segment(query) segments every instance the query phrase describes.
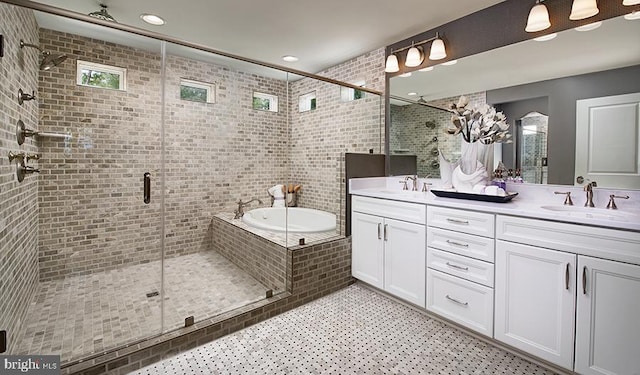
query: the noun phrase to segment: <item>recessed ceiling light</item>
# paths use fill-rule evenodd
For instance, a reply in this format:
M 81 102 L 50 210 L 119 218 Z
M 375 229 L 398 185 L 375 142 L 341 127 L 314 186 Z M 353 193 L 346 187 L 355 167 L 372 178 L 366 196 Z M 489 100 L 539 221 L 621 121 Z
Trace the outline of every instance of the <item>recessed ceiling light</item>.
M 405 77 L 409 77 L 413 74 L 410 72 L 406 72 L 408 73 L 400 74 L 399 77 L 407 78 Z
M 415 92 L 410 92 L 406 95 L 411 96 L 415 96 L 418 94 Z
M 457 63 L 457 60 L 452 60 L 448 61 L 441 64 L 447 66 L 453 65 Z
M 431 71 L 435 68 L 432 66 L 428 67 L 424 68 L 418 70 L 421 72 L 426 72 Z
M 150 14 L 141 14 L 140 17 L 143 21 L 149 24 L 153 25 L 160 26 L 165 24 L 165 20 L 162 18 L 156 15 Z
M 283 60 L 287 62 L 295 62 L 299 60 L 299 58 L 295 56 L 291 55 L 286 55 L 282 57 L 282 61 Z
M 576 31 L 590 31 L 596 29 L 602 25 L 602 21 L 597 21 L 599 22 L 594 22 L 586 25 L 580 26 L 575 28 Z
M 541 42 L 548 41 L 554 39 L 557 35 L 557 33 L 552 33 L 550 34 L 549 34 L 535 38 L 533 40 Z
M 634 11 L 634 12 L 627 14 L 623 17 L 627 20 L 636 20 L 640 19 L 640 11 Z

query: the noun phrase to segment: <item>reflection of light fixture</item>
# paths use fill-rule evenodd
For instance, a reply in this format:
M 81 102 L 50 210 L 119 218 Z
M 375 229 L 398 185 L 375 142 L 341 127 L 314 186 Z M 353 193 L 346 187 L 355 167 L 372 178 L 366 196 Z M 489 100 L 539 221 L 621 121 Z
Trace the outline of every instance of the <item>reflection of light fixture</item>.
M 440 65 L 446 66 L 448 66 L 455 65 L 457 62 L 457 60 L 451 60 L 446 62 L 445 62 Z
M 541 42 L 548 41 L 554 39 L 557 35 L 557 33 L 552 33 L 546 35 L 534 38 L 534 39 L 532 40 Z
M 636 20 L 640 19 L 640 11 L 636 11 L 625 15 L 624 18 L 627 20 Z
M 282 61 L 283 60 L 287 62 L 297 62 L 299 60 L 298 57 L 291 55 L 286 55 L 282 57 Z
M 433 70 L 435 68 L 432 66 L 431 66 L 424 68 L 418 70 L 421 72 L 428 72 Z
M 598 28 L 602 25 L 602 21 L 597 21 L 599 22 L 594 22 L 586 25 L 580 26 L 575 28 L 576 31 L 590 31 Z
M 165 20 L 162 18 L 156 15 L 152 14 L 141 14 L 140 17 L 143 21 L 149 24 L 157 26 L 160 26 L 165 24 Z
M 411 96 L 415 96 L 418 94 L 415 92 L 410 92 L 406 95 Z
M 546 6 L 542 4 L 542 0 L 537 0 L 535 5 L 531 8 L 525 29 L 526 32 L 536 32 L 544 30 L 550 27 L 551 25 L 549 18 L 549 14 Z
M 412 74 L 411 72 L 407 72 L 407 73 L 400 74 L 399 77 L 406 78 L 406 77 L 410 77 Z
M 411 46 L 404 47 L 396 50 L 391 50 L 391 52 L 387 58 L 385 68 L 385 72 L 390 73 L 394 73 L 400 71 L 396 53 L 408 50 L 405 60 L 405 67 L 416 67 L 422 64 L 424 60 L 424 53 L 420 45 L 432 42 L 429 55 L 429 60 L 439 60 L 447 57 L 444 43 L 437 32 L 435 37 L 421 41 L 417 43 L 412 43 Z
M 622 4 L 626 6 L 636 5 L 640 4 L 640 0 L 623 0 L 623 2 Z
M 104 4 L 100 4 L 101 9 L 99 11 L 95 11 L 88 14 L 91 17 L 106 21 L 117 22 L 107 11 L 107 6 Z
M 594 16 L 599 13 L 596 0 L 573 0 L 572 6 L 571 13 L 569 17 L 570 20 L 579 20 L 588 18 Z

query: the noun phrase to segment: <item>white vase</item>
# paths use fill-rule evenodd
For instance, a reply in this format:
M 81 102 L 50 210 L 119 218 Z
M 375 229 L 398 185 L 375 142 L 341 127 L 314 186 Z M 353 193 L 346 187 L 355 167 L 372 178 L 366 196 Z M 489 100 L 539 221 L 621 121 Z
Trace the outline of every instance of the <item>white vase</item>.
M 485 163 L 491 168 L 493 167 L 493 145 L 484 145 L 478 142 L 470 143 L 462 142 L 462 155 L 457 166 L 452 173 L 452 182 L 453 186 L 457 191 L 464 192 L 470 192 L 474 191 L 474 186 L 486 186 L 489 180 L 489 175 Z

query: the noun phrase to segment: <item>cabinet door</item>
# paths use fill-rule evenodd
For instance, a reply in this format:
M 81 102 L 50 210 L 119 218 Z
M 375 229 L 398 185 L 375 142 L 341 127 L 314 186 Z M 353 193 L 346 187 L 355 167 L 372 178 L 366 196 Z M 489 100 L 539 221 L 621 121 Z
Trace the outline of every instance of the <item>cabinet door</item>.
M 582 256 L 578 256 L 578 286 L 576 334 L 576 356 L 575 371 L 581 374 L 640 374 L 640 266 Z
M 574 340 L 576 269 L 576 255 L 503 241 L 497 241 L 495 267 L 495 319 L 494 330 L 496 339 L 568 369 L 573 369 Z
M 378 288 L 384 288 L 383 274 L 384 270 L 383 235 L 383 219 L 376 216 L 353 212 L 352 215 L 352 276 L 362 281 Z
M 407 301 L 424 308 L 425 304 L 426 245 L 426 230 L 424 225 L 409 223 L 385 218 L 383 232 L 385 247 L 385 268 L 384 289 L 388 292 Z

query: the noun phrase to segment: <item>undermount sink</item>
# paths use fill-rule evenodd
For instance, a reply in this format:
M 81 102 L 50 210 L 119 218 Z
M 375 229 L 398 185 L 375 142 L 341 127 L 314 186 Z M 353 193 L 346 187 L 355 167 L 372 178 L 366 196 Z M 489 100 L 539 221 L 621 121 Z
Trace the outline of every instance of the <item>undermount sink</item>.
M 639 218 L 638 214 L 621 211 L 606 209 L 574 206 L 556 205 L 547 205 L 539 207 L 549 211 L 560 212 L 571 217 L 580 217 L 596 219 L 603 219 L 621 221 L 637 220 Z

